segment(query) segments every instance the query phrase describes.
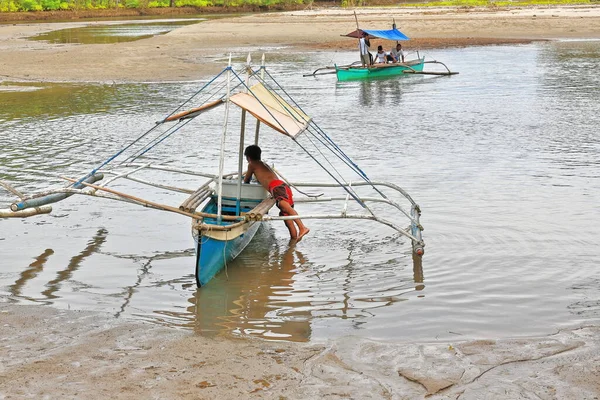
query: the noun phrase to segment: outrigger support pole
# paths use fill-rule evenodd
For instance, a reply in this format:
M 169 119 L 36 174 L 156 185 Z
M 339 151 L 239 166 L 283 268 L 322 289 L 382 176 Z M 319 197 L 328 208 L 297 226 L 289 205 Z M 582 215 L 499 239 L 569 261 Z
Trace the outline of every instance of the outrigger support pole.
M 424 63 L 440 64 L 444 66 L 448 72 L 419 71 L 412 69 L 414 68 L 409 67 L 407 67 L 411 69 L 404 70 L 403 73 L 414 74 L 435 75 L 447 76 L 460 74 L 458 73 L 460 72 L 452 72 L 444 63 L 437 61 L 434 60 L 430 61 L 425 61 Z
M 309 219 L 349 219 L 370 220 L 375 221 L 390 227 L 404 236 L 408 237 L 415 243 L 419 243 L 423 246 L 422 241 L 411 233 L 401 228 L 392 222 L 374 215 L 354 214 L 349 214 L 342 213 L 338 214 L 331 214 L 309 215 L 283 216 L 270 216 L 266 215 L 262 217 L 262 221 L 274 221 L 281 220 L 286 221 L 300 219 L 306 220 Z
M 347 69 L 351 68 L 355 66 L 362 65 L 360 61 L 356 61 L 352 63 L 347 65 L 335 66 L 328 66 L 319 68 L 309 74 L 303 74 L 303 77 L 317 76 L 322 75 L 333 74 L 337 72 L 336 69 Z M 319 72 L 323 70 L 329 70 L 329 72 Z
M 57 193 L 46 195 L 42 194 L 21 200 L 21 201 L 11 204 L 10 209 L 15 212 L 31 208 L 39 207 L 60 201 L 72 195 L 68 193 Z M 73 188 L 78 189 L 84 188 L 85 183 L 94 183 L 103 179 L 104 175 L 101 173 L 97 173 L 88 177 L 81 182 L 77 181 L 72 185 Z
M 52 212 L 52 207 L 47 205 L 48 206 L 44 206 L 18 211 L 15 212 L 9 209 L 4 210 L 0 209 L 0 218 L 21 218 L 28 217 L 41 214 L 46 214 Z

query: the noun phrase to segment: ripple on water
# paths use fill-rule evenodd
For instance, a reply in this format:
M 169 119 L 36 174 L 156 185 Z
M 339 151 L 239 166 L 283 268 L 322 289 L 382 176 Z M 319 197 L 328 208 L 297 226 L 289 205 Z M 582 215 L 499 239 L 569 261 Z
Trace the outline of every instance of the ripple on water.
M 270 71 L 281 74 L 281 83 L 374 180 L 389 180 L 405 188 L 421 206 L 426 252 L 422 260 L 412 258 L 409 241 L 369 221 L 307 221 L 312 232 L 296 246 L 288 245 L 284 224 L 271 224 L 260 230 L 251 247 L 203 289 L 196 289 L 193 273 L 194 258 L 189 221 L 158 212 L 90 199 L 70 199 L 55 206 L 55 213 L 26 221 L 0 220 L 0 291 L 11 299 L 71 308 L 109 312 L 119 318 L 136 318 L 208 334 L 230 333 L 279 340 L 307 341 L 349 335 L 386 339 L 420 339 L 517 336 L 547 333 L 559 327 L 598 320 L 600 227 L 594 221 L 600 210 L 598 114 L 598 43 L 559 43 L 436 50 L 434 55 L 462 74 L 448 78 L 410 77 L 406 79 L 339 83 L 329 77 L 305 80 L 298 73 L 298 64 L 278 58 Z M 122 85 L 41 85 L 33 92 L 0 92 L 3 108 L 0 112 L 0 177 L 28 193 L 62 183 L 57 175 L 78 176 L 82 170 L 93 168 L 170 112 L 174 103 L 198 90 L 198 82 L 182 84 Z M 174 165 L 214 171 L 222 114 L 218 112 L 192 124 L 193 135 L 171 136 L 155 157 L 172 160 Z M 268 161 L 293 180 L 325 178 L 297 148 L 284 138 L 264 132 L 262 138 Z M 328 54 L 298 55 L 307 72 L 327 63 Z M 152 173 L 143 176 L 193 188 L 198 183 L 193 177 L 176 179 Z M 181 198 L 157 189 L 144 193 L 153 199 L 176 204 Z M 324 206 L 297 203 L 299 212 L 325 212 Z M 2 208 L 14 199 L 0 190 Z M 339 52 L 340 61 L 353 60 L 354 54 Z M 142 189 L 133 184 L 127 187 L 136 193 Z M 228 145 L 237 148 L 232 136 Z

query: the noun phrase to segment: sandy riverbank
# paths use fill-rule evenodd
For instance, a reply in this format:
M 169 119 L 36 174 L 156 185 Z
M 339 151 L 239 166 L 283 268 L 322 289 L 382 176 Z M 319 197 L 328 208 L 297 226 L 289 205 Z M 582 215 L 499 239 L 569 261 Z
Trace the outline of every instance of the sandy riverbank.
M 173 81 L 198 79 L 221 69 L 229 52 L 244 56 L 249 51 L 257 53 L 273 51 L 284 52 L 324 50 L 328 51 L 353 50 L 356 44 L 353 40 L 340 38 L 340 34 L 356 29 L 352 9 L 324 9 L 264 14 L 208 21 L 195 25 L 183 27 L 167 34 L 133 42 L 101 45 L 61 45 L 29 41 L 27 37 L 46 31 L 107 22 L 82 22 L 0 25 L 0 80 L 73 81 Z M 394 8 L 358 10 L 362 26 L 387 27 L 393 18 L 412 39 L 407 46 L 419 48 L 524 42 L 535 40 L 566 38 L 600 38 L 600 7 L 571 7 L 552 8 L 497 9 L 446 9 L 418 10 Z
M 180 331 L 140 322 L 120 321 L 103 314 L 58 310 L 42 306 L 21 306 L 0 302 L 0 399 L 37 398 L 86 399 L 93 398 L 230 399 L 234 398 L 299 399 L 331 399 L 350 398 L 439 399 L 505 399 L 528 398 L 557 399 L 596 399 L 600 393 L 600 327 L 577 328 L 538 338 L 425 343 L 385 343 L 347 337 L 322 345 L 317 345 L 224 338 L 205 338 L 188 331 Z

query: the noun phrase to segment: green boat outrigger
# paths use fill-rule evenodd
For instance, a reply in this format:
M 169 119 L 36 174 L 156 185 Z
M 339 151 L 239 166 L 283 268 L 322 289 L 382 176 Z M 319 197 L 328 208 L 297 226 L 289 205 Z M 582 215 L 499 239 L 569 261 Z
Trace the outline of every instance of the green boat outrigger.
M 459 73 L 451 71 L 444 63 L 435 60 L 427 61 L 417 53 L 417 58 L 412 60 L 402 60 L 401 62 L 373 63 L 365 66 L 359 61 L 347 65 L 339 66 L 337 65 L 320 68 L 311 73 L 302 76 L 315 76 L 336 73 L 338 81 L 344 81 L 383 78 L 398 76 L 402 76 L 406 74 L 441 75 L 454 75 Z M 359 29 L 357 21 L 357 29 L 354 31 L 342 36 L 359 39 L 363 37 L 367 39 L 383 39 L 397 41 L 395 42 L 410 40 L 407 36 L 396 28 L 395 21 L 390 30 L 367 30 Z M 425 64 L 441 64 L 445 69 L 445 71 L 424 71 Z

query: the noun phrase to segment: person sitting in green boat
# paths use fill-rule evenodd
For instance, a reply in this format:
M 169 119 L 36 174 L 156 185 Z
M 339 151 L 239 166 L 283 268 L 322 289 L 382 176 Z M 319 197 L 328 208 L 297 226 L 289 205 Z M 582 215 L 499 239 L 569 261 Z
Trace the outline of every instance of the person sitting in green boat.
M 395 58 L 395 61 L 393 62 L 404 62 L 404 57 L 405 57 L 404 53 L 402 49 L 402 46 L 399 42 L 394 50 L 394 47 L 389 54 Z
M 299 214 L 294 210 L 294 203 L 291 190 L 287 184 L 278 178 L 276 174 L 266 164 L 261 161 L 261 155 L 262 151 L 260 147 L 256 145 L 251 145 L 245 148 L 244 154 L 248 162 L 248 169 L 244 176 L 244 183 L 250 183 L 252 176 L 255 176 L 256 180 L 270 193 L 276 201 L 276 205 L 280 210 L 280 216 L 295 216 Z M 291 240 L 301 240 L 305 235 L 309 233 L 310 229 L 306 227 L 300 219 L 286 220 L 284 222 L 289 231 Z
M 397 61 L 397 60 L 392 53 L 393 49 L 389 52 L 386 52 L 386 61 L 390 63 L 396 63 Z
M 386 54 L 383 50 L 383 47 L 380 45 L 379 44 L 377 53 L 375 57 L 376 57 L 376 63 L 387 63 L 387 58 Z

